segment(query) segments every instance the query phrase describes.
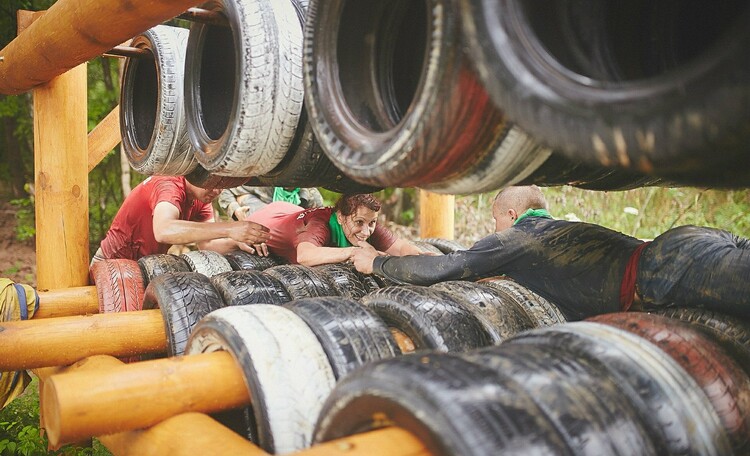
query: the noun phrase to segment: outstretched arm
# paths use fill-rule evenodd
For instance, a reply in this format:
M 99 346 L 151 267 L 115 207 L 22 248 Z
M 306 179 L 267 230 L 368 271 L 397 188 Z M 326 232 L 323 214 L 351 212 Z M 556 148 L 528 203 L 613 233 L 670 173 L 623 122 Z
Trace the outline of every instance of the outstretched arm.
M 237 248 L 249 251 L 253 250 L 251 244 L 260 244 L 267 241 L 269 236 L 269 229 L 257 223 L 248 221 L 228 222 L 213 222 L 213 218 L 206 222 L 185 221 L 179 219 L 179 209 L 169 202 L 159 202 L 154 209 L 153 225 L 154 235 L 157 242 L 168 244 L 185 244 L 195 242 L 199 247 L 224 252 Z
M 398 239 L 385 251 L 390 255 L 398 256 L 413 255 L 418 255 L 423 253 L 417 246 L 403 239 Z
M 328 247 L 318 246 L 309 242 L 300 242 L 296 248 L 297 254 L 297 260 L 299 264 L 306 266 L 314 266 L 322 264 L 337 263 L 347 261 L 351 258 L 354 252 L 358 248 L 352 247 Z

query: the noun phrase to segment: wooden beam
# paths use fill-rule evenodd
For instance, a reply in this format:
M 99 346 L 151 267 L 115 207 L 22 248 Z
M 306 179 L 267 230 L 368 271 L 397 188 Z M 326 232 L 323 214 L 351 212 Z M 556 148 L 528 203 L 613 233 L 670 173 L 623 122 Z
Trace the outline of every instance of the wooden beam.
M 97 314 L 99 311 L 99 305 L 97 291 L 95 286 L 83 286 L 45 291 L 39 290 L 39 308 L 34 314 L 32 319 L 39 319 L 68 316 L 92 314 Z
M 420 238 L 439 238 L 453 240 L 455 235 L 454 222 L 455 196 L 449 195 L 438 194 L 419 189 L 419 209 L 420 213 L 419 220 Z
M 385 428 L 345 437 L 316 445 L 310 448 L 293 454 L 295 456 L 374 456 L 378 455 L 385 456 L 431 456 L 432 454 L 418 438 L 406 430 L 396 427 L 387 427 Z
M 241 368 L 229 352 L 222 351 L 185 356 L 128 364 L 110 368 L 53 375 L 46 380 L 41 395 L 41 403 L 50 445 L 54 448 L 90 437 L 150 427 L 170 417 L 187 412 L 211 413 L 250 404 L 250 397 Z
M 113 313 L 7 322 L 0 323 L 0 371 L 12 371 L 45 367 L 68 365 L 87 357 L 95 355 L 130 356 L 142 354 L 166 352 L 168 342 L 163 318 L 160 309 L 154 309 L 135 312 Z
M 88 134 L 88 170 L 89 172 L 115 147 L 121 142 L 119 104 Z
M 0 52 L 0 93 L 10 95 L 20 94 L 48 81 L 85 62 L 100 55 L 130 38 L 183 12 L 189 8 L 198 5 L 203 0 L 58 0 L 43 16 L 38 19 Z
M 34 116 L 35 210 L 36 222 L 37 284 L 40 289 L 52 289 L 88 285 L 89 239 L 88 210 L 87 133 L 87 69 L 85 63 L 36 88 L 33 96 Z M 51 15 L 46 14 L 32 24 L 26 33 Z
M 31 25 L 35 21 L 44 15 L 47 11 L 40 11 L 18 10 L 16 14 L 17 18 L 17 34 L 19 34 Z

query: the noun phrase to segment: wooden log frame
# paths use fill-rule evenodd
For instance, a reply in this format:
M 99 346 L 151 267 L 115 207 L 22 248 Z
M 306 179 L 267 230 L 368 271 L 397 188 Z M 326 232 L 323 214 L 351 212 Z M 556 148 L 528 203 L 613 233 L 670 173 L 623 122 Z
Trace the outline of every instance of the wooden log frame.
M 178 417 L 233 408 L 251 403 L 241 368 L 229 353 L 220 351 L 125 365 L 112 357 L 94 357 L 51 375 L 44 383 L 40 398 L 44 426 L 52 448 L 87 437 L 96 436 L 116 454 L 125 454 L 110 446 L 113 442 L 102 436 L 120 432 L 114 440 L 127 442 L 128 454 L 138 454 L 125 437 L 133 437 L 134 430 L 150 426 L 154 429 Z M 406 456 L 431 455 L 418 439 L 405 430 L 392 427 L 351 436 L 322 444 L 294 454 L 316 456 L 343 454 L 351 456 L 380 455 Z M 204 420 L 206 428 L 199 433 L 186 432 L 167 440 L 173 444 L 176 439 L 192 442 L 195 437 L 201 444 L 209 434 L 209 442 L 220 442 L 217 435 L 224 426 Z M 246 454 L 267 454 L 249 442 L 235 443 Z M 215 449 L 209 453 L 230 454 L 223 451 L 217 453 Z
M 32 320 L 48 318 L 80 315 L 95 314 L 99 312 L 99 305 L 97 292 L 95 286 L 84 286 L 80 287 L 74 287 L 45 291 L 39 290 L 39 307 L 32 317 Z
M 454 239 L 455 226 L 454 221 L 455 195 L 448 195 L 438 194 L 419 189 L 419 229 L 421 238 L 439 238 L 451 240 Z

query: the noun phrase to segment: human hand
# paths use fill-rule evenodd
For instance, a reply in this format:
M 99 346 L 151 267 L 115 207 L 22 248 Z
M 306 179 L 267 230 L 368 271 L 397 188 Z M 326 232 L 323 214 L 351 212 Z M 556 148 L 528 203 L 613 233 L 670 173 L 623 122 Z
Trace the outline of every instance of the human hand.
M 264 242 L 259 244 L 254 244 L 253 246 L 255 250 L 257 255 L 265 257 L 269 255 L 268 245 Z
M 252 245 L 266 243 L 270 238 L 270 230 L 266 227 L 257 223 L 249 221 L 239 221 L 237 222 L 233 222 L 229 237 L 236 241 Z
M 378 255 L 378 251 L 368 243 L 365 241 L 358 241 L 358 247 L 360 248 L 355 249 L 351 259 L 356 269 L 360 272 L 366 274 L 371 274 L 373 271 L 373 261 Z

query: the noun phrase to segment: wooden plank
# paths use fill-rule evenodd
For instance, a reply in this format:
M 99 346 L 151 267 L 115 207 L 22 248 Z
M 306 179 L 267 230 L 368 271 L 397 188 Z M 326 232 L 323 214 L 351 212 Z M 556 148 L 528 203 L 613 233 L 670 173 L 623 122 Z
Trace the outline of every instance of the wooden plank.
M 18 10 L 16 14 L 17 18 L 17 33 L 19 35 L 35 21 L 44 15 L 47 11 L 40 11 Z
M 132 37 L 203 2 L 202 0 L 58 0 L 45 14 L 34 22 L 20 35 L 0 51 L 3 60 L 0 64 L 0 93 L 14 95 L 26 92 L 105 52 Z
M 431 238 L 454 239 L 454 221 L 455 199 L 455 195 L 446 195 L 434 193 L 419 189 L 419 194 L 420 214 L 419 218 L 420 238 Z
M 99 305 L 97 291 L 95 286 L 83 286 L 81 287 L 75 287 L 44 291 L 38 289 L 39 301 L 39 308 L 34 314 L 32 319 L 38 319 L 78 315 L 95 314 L 99 312 Z
M 40 289 L 52 289 L 88 285 L 89 240 L 88 209 L 87 135 L 87 71 L 84 63 L 34 90 L 34 126 L 35 196 L 37 270 L 37 284 Z M 48 13 L 33 23 L 26 33 L 50 15 Z
M 129 356 L 152 353 L 165 353 L 168 344 L 163 317 L 159 309 L 134 312 L 114 313 L 7 322 L 0 323 L 0 371 L 11 371 L 55 366 L 68 365 L 87 357 L 95 355 Z
M 88 135 L 88 170 L 89 172 L 115 147 L 121 142 L 120 125 L 120 113 L 118 104 Z
M 53 375 L 46 380 L 41 395 L 41 402 L 50 445 L 55 448 L 63 444 L 72 443 L 89 437 L 150 427 L 170 417 L 188 412 L 210 413 L 250 404 L 250 397 L 242 370 L 230 353 L 223 351 L 141 362 L 103 369 L 85 370 Z

